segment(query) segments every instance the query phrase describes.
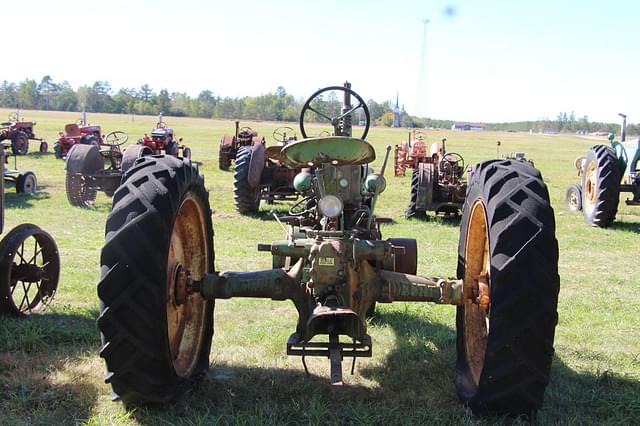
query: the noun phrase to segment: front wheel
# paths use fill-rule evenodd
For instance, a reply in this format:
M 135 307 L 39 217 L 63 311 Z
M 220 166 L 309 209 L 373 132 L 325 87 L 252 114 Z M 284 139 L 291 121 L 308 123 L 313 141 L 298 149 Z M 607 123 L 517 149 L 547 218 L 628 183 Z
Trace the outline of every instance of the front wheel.
M 582 187 L 578 184 L 571 184 L 567 189 L 565 193 L 565 200 L 567 208 L 571 211 L 582 211 Z
M 214 263 L 213 234 L 208 197 L 203 180 L 189 160 L 166 156 L 142 157 L 125 176 L 124 181 L 115 193 L 112 210 L 107 219 L 105 242 L 101 256 L 101 278 L 97 288 L 102 310 L 98 321 L 102 342 L 100 354 L 107 366 L 107 381 L 121 400 L 129 404 L 169 401 L 188 390 L 207 368 L 213 330 L 213 302 L 207 301 L 200 294 L 186 292 L 186 277 L 200 281 L 207 272 L 212 272 Z
M 30 171 L 19 174 L 16 180 L 16 193 L 33 193 L 37 192 L 37 179 L 35 174 Z
M 556 324 L 559 286 L 558 263 L 558 245 L 555 235 L 555 221 L 547 189 L 538 170 L 525 163 L 509 160 L 494 160 L 479 164 L 472 175 L 463 211 L 459 244 L 458 277 L 464 280 L 464 304 L 458 307 L 456 320 L 457 338 L 456 388 L 460 398 L 477 416 L 487 413 L 529 416 L 542 405 L 554 351 L 553 344 Z
M 39 146 L 39 152 L 42 153 L 47 153 L 49 148 L 49 146 L 47 142 L 42 140 Z

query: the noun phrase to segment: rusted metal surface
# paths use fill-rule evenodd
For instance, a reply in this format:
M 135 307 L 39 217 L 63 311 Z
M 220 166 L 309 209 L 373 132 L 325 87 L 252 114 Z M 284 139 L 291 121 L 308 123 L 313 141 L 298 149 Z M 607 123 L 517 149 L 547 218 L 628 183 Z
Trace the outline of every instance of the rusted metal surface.
M 201 280 L 207 271 L 207 260 L 209 255 L 206 241 L 208 237 L 206 230 L 205 213 L 195 194 L 187 194 L 178 210 L 171 237 L 167 260 L 166 308 L 167 314 L 167 332 L 173 365 L 177 375 L 185 378 L 191 374 L 196 365 L 204 331 L 206 301 L 198 294 L 187 291 L 187 283 L 192 276 L 194 280 Z
M 467 230 L 467 237 L 465 245 L 465 271 L 463 287 L 464 295 L 464 302 L 463 309 L 465 354 L 471 370 L 471 375 L 478 386 L 486 353 L 490 308 L 490 256 L 487 217 L 484 204 L 479 200 L 473 204 Z

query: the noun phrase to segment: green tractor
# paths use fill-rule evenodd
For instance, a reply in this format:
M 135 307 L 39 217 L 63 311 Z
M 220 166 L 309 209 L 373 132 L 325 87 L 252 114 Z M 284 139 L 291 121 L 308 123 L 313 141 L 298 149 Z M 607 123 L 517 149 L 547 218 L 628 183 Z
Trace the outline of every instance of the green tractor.
M 577 158 L 574 165 L 582 178 L 580 184 L 572 184 L 567 188 L 565 198 L 568 209 L 574 211 L 582 211 L 586 223 L 596 227 L 608 227 L 615 219 L 617 212 L 620 192 L 628 192 L 632 193 L 632 198 L 624 201 L 628 205 L 640 205 L 640 138 L 634 141 L 626 141 L 626 115 L 619 113 L 622 120 L 620 141 L 614 141 L 614 134 L 609 134 L 610 146 L 602 145 L 594 145 L 586 156 Z
M 306 138 L 289 144 L 280 151 L 284 164 L 301 169 L 294 183 L 307 202 L 276 219 L 287 226 L 285 238 L 257 248 L 272 255 L 273 269 L 250 272 L 221 272 L 216 270 L 211 210 L 204 180 L 190 160 L 166 156 L 142 157 L 125 176 L 114 197 L 113 208 L 106 222 L 106 239 L 101 256 L 101 278 L 97 288 L 102 307 L 98 323 L 102 341 L 100 356 L 106 360 L 106 379 L 119 399 L 130 405 L 170 401 L 190 388 L 208 367 L 213 333 L 214 300 L 243 297 L 291 300 L 299 315 L 297 325 L 286 343 L 286 354 L 302 358 L 316 356 L 329 358 L 331 385 L 341 387 L 343 358 L 372 357 L 372 343 L 365 318 L 375 304 L 402 301 L 444 304 L 456 306 L 457 354 L 455 382 L 459 399 L 475 413 L 531 414 L 541 406 L 552 362 L 559 286 L 558 253 L 554 217 L 546 187 L 538 170 L 523 162 L 499 159 L 478 164 L 470 177 L 461 226 L 456 273 L 416 275 L 418 250 L 415 238 L 383 238 L 380 224 L 388 222 L 375 215 L 377 201 L 387 185 L 384 177 L 390 146 L 379 173 L 373 173 L 369 165 L 377 157 L 373 146 L 364 139 L 370 124 L 367 119 L 361 138 L 352 137 L 352 121 L 355 113 L 369 110 L 347 83 L 319 90 L 314 97 L 326 96 L 328 92 L 342 92 L 343 106 L 340 112 L 314 111 L 331 122 L 334 136 Z M 305 120 L 301 121 L 301 135 L 306 135 Z

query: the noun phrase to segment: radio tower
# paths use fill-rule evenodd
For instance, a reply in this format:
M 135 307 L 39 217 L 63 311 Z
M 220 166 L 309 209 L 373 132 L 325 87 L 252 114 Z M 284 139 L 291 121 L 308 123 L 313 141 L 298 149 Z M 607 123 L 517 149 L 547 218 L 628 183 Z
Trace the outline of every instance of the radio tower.
M 430 21 L 429 19 L 423 19 L 423 35 L 421 53 L 420 65 L 418 77 L 416 99 L 416 111 L 415 113 L 417 117 L 426 117 L 426 68 L 426 47 L 427 25 Z

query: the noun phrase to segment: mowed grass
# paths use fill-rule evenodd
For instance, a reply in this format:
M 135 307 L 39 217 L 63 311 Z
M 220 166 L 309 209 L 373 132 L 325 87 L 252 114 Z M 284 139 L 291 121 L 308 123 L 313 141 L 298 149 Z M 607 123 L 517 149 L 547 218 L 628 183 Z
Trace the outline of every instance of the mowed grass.
M 63 161 L 36 153 L 38 144 L 34 142 L 28 155 L 18 158 L 19 169 L 36 171 L 41 191 L 34 195 L 16 195 L 13 188 L 6 188 L 5 233 L 19 223 L 32 222 L 49 231 L 57 240 L 63 265 L 57 298 L 45 314 L 25 319 L 0 318 L 0 424 L 177 424 L 181 425 L 228 424 L 374 424 L 497 423 L 510 422 L 503 418 L 473 419 L 458 402 L 454 388 L 455 338 L 454 307 L 402 302 L 379 306 L 379 319 L 368 326 L 374 343 L 372 358 L 357 361 L 355 375 L 349 375 L 350 359 L 344 362 L 346 387 L 338 392 L 328 387 L 328 359 L 308 359 L 311 376 L 306 376 L 299 358 L 286 357 L 285 342 L 296 326 L 293 303 L 265 300 L 239 299 L 216 302 L 210 373 L 198 387 L 172 404 L 129 410 L 111 399 L 111 388 L 103 382 L 104 362 L 98 355 L 100 344 L 96 323 L 99 307 L 96 289 L 105 222 L 112 200 L 100 193 L 93 209 L 71 208 L 65 197 Z M 496 157 L 496 140 L 502 141 L 501 156 L 510 151 L 525 151 L 543 173 L 555 212 L 560 253 L 561 285 L 555 355 L 544 407 L 535 420 L 539 423 L 599 423 L 640 424 L 640 282 L 637 263 L 640 226 L 640 209 L 621 205 L 615 225 L 606 230 L 587 227 L 580 214 L 568 212 L 564 204 L 565 187 L 578 179 L 572 162 L 598 141 L 569 136 L 549 136 L 509 133 L 429 131 L 428 140 L 448 139 L 448 150 L 460 153 L 469 163 Z M 217 270 L 247 271 L 271 267 L 270 255 L 256 251 L 257 243 L 282 238 L 282 230 L 267 214 L 273 206 L 262 205 L 260 218 L 242 217 L 233 208 L 232 173 L 217 170 L 218 143 L 222 134 L 233 132 L 233 121 L 166 117 L 167 122 L 193 151 L 194 159 L 200 161 L 213 210 Z M 394 223 L 383 227 L 383 237 L 416 237 L 419 248 L 419 275 L 455 276 L 458 223 L 439 219 L 408 221 L 402 216 L 408 200 L 410 177 L 396 178 L 388 168 L 388 186 L 378 202 L 378 215 L 394 218 Z M 127 130 L 132 143 L 153 127 L 157 117 L 88 114 L 89 122 L 102 124 L 104 131 Z M 66 123 L 77 120 L 78 113 L 25 111 L 23 117 L 37 121 L 36 133 L 52 144 Z M 386 144 L 394 145 L 407 137 L 406 130 L 372 128 L 369 138 L 379 155 L 373 166 L 379 169 Z M 272 142 L 271 133 L 280 123 L 244 122 Z M 11 112 L 0 109 L 0 118 Z M 285 204 L 274 207 L 286 211 Z

